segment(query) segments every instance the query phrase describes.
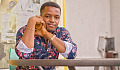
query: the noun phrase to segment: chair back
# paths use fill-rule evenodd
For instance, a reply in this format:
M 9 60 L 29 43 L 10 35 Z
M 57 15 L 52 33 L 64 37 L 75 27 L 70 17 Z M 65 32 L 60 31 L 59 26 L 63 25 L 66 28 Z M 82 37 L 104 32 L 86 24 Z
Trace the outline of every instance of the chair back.
M 16 49 L 10 49 L 9 56 L 9 60 L 15 59 L 19 59 L 19 58 L 16 53 L 15 50 Z M 9 69 L 11 70 L 15 70 L 16 66 L 10 65 L 9 64 Z

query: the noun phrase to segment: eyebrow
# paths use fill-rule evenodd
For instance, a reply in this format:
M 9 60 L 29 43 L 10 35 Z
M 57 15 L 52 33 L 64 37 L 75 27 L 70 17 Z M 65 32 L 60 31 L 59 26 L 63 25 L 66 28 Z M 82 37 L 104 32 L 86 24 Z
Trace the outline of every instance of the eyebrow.
M 46 14 L 44 15 L 52 15 L 48 13 Z M 54 15 L 57 16 L 61 16 L 59 15 Z

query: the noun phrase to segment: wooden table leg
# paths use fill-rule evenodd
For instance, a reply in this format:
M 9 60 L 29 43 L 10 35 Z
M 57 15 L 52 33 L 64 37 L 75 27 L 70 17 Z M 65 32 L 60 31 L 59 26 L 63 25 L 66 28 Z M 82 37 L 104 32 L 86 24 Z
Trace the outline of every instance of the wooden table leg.
M 68 66 L 69 70 L 76 70 L 75 67 L 76 66 Z

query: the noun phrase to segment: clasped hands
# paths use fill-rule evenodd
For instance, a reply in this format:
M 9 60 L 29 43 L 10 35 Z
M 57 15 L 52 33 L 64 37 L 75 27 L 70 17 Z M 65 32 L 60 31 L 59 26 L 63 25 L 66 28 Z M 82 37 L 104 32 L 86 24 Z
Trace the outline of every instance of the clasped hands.
M 48 31 L 46 29 L 46 25 L 42 17 L 37 15 L 32 17 L 31 17 L 28 22 L 33 24 L 31 25 L 34 26 L 35 32 L 34 34 L 40 36 L 45 37 Z

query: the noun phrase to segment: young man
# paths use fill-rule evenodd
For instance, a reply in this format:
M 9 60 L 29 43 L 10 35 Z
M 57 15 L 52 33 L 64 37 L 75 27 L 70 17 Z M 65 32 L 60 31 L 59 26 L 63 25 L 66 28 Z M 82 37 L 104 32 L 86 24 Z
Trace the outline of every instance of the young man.
M 72 42 L 72 40 L 70 36 L 70 34 L 65 28 L 61 27 L 58 26 L 60 20 L 61 10 L 60 6 L 57 4 L 53 2 L 45 2 L 41 7 L 40 11 L 41 15 L 39 16 L 34 16 L 29 18 L 27 25 L 19 29 L 17 33 L 16 40 L 16 45 L 15 49 L 17 54 L 20 58 L 21 59 L 58 59 L 59 53 L 63 55 L 65 58 L 70 59 L 74 59 L 76 56 L 77 48 L 76 44 Z M 38 70 L 40 69 L 36 66 L 19 66 L 15 68 L 18 69 L 22 69 L 29 70 L 29 69 L 36 70 L 34 69 Z M 55 66 L 43 66 L 41 67 L 45 70 L 51 70 L 55 69 Z

